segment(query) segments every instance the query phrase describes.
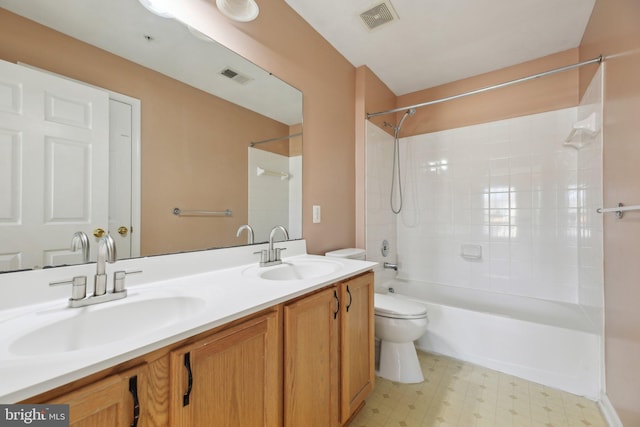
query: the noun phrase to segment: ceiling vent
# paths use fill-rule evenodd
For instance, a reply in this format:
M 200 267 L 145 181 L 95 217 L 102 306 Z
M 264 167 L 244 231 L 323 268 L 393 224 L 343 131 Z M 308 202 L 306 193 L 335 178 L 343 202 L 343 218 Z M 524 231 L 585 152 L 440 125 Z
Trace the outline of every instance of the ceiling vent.
M 221 71 L 220 74 L 240 84 L 245 84 L 252 80 L 253 79 L 236 71 L 228 67 L 227 67 Z
M 398 19 L 398 16 L 393 6 L 389 0 L 388 0 L 374 6 L 368 10 L 360 14 L 361 19 L 369 30 L 373 30 L 383 25 Z

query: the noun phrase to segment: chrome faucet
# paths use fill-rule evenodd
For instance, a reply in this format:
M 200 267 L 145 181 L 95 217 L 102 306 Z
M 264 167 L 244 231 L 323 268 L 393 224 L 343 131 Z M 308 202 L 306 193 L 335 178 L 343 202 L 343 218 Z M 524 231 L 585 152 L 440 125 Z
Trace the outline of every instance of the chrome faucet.
M 107 234 L 98 240 L 98 245 L 96 265 L 96 274 L 94 280 L 95 285 L 94 292 L 94 296 L 100 296 L 106 294 L 106 285 L 107 281 L 106 268 L 106 263 L 114 263 L 116 260 L 116 251 L 114 239 L 108 234 Z
M 74 251 L 82 250 L 83 263 L 89 263 L 89 240 L 87 234 L 82 231 L 77 231 L 79 232 L 74 233 L 72 237 L 71 244 L 71 250 Z
M 140 273 L 143 271 L 116 271 L 113 275 L 113 288 L 111 292 L 106 291 L 107 280 L 106 267 L 106 263 L 114 263 L 116 260 L 116 247 L 113 239 L 108 233 L 98 241 L 96 272 L 94 279 L 94 293 L 90 296 L 86 296 L 86 276 L 77 276 L 70 280 L 55 282 L 51 282 L 49 286 L 68 284 L 72 284 L 72 296 L 69 300 L 69 307 L 76 308 L 124 298 L 128 295 L 125 286 L 125 277 L 130 274 Z
M 288 232 L 284 226 L 278 225 L 271 230 L 269 237 L 269 244 L 268 249 L 260 251 L 261 257 L 260 266 L 263 267 L 281 264 L 282 263 L 281 256 L 281 252 L 287 248 L 274 248 L 274 240 L 276 232 L 280 230 L 284 236 L 285 240 L 289 240 Z
M 250 244 L 254 244 L 254 232 L 251 226 L 247 224 L 244 224 L 238 228 L 236 235 L 239 238 L 243 230 L 247 230 L 247 243 Z

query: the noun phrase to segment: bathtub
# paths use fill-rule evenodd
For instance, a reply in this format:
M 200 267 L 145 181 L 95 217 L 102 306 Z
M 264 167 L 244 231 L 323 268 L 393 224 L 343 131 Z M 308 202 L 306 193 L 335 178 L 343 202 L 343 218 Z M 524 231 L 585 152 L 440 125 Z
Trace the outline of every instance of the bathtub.
M 489 292 L 458 287 L 395 279 L 384 284 L 383 288 L 393 287 L 396 293 L 425 304 L 428 309 L 429 326 L 426 334 L 416 342 L 416 347 L 422 350 L 449 356 L 522 378 L 551 387 L 597 400 L 601 397 L 601 367 L 602 361 L 600 328 L 595 325 L 579 305 Z

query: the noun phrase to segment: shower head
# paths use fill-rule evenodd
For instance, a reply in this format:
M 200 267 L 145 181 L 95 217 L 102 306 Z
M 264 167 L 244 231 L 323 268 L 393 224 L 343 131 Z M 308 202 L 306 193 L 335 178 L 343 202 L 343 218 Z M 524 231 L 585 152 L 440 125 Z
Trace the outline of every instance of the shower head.
M 416 112 L 416 109 L 414 108 L 410 108 L 412 109 L 408 109 L 403 115 L 397 127 L 394 128 L 395 132 L 396 132 L 396 136 L 398 135 L 405 119 L 409 116 L 413 116 Z

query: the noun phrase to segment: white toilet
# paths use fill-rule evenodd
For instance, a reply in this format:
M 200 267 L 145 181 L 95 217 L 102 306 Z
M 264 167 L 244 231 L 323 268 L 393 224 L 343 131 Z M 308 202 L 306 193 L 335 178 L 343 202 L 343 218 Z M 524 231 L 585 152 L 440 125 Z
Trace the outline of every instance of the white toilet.
M 376 374 L 389 380 L 402 383 L 419 383 L 425 380 L 419 363 L 416 350 L 413 342 L 422 336 L 427 331 L 427 311 L 424 305 L 397 294 L 382 294 L 376 293 L 374 297 L 375 315 L 375 335 L 380 341 L 379 367 Z M 325 253 L 326 256 L 365 260 L 365 249 L 347 248 Z
M 383 294 L 375 293 L 375 336 L 380 339 L 380 349 L 378 375 L 389 380 L 402 383 L 419 383 L 425 380 L 419 363 L 414 343 L 419 338 L 426 332 L 428 320 L 426 307 L 418 302 L 412 301 L 400 295 L 394 294 Z

